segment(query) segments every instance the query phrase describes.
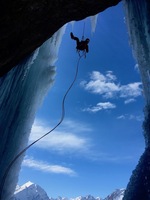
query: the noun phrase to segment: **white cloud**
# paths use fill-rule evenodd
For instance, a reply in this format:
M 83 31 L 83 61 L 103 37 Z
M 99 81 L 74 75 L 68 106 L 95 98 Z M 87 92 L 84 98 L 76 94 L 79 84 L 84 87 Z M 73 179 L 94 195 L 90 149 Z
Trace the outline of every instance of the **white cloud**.
M 126 98 L 131 97 L 136 97 L 140 96 L 142 91 L 140 87 L 141 86 L 141 82 L 134 82 L 136 83 L 132 83 L 125 85 L 120 86 L 120 97 Z
M 119 97 L 128 99 L 129 98 L 135 98 L 141 95 L 141 91 L 142 91 L 141 87 L 142 83 L 140 82 L 130 83 L 126 85 L 122 85 L 119 83 L 117 83 L 117 78 L 113 73 L 112 71 L 107 71 L 105 75 L 97 71 L 93 71 L 90 75 L 90 79 L 87 83 L 87 81 L 82 81 L 80 84 L 84 89 L 92 93 L 101 95 L 102 97 L 107 98 L 105 99 Z
M 63 121 L 62 128 L 66 129 L 67 126 L 67 129 L 71 130 L 75 130 L 73 131 L 79 133 L 82 132 L 88 132 L 93 130 L 88 126 L 90 125 L 79 122 L 68 119 L 66 119 Z
M 109 102 L 101 102 L 99 103 L 95 106 L 83 109 L 83 111 L 86 111 L 95 113 L 99 111 L 104 110 L 112 109 L 116 108 L 116 105 Z
M 137 115 L 129 115 L 129 120 L 144 121 L 143 120 L 143 116 Z
M 130 120 L 143 121 L 143 116 L 141 115 L 137 115 L 127 114 L 123 114 L 125 115 L 121 115 L 116 118 L 119 119 L 126 119 Z
M 78 152 L 83 153 L 87 152 L 91 145 L 91 142 L 89 138 L 82 136 L 84 131 L 90 131 L 91 129 L 87 127 L 86 126 L 76 122 L 74 123 L 73 121 L 69 120 L 64 120 L 66 121 L 61 128 L 61 132 L 60 130 L 56 130 L 52 132 L 45 137 L 41 139 L 38 143 L 35 144 L 36 146 L 37 147 L 46 149 L 51 151 L 53 150 L 58 152 L 59 153 Z M 36 120 L 33 125 L 30 137 L 30 142 L 32 142 L 39 138 L 43 135 L 51 130 L 51 127 L 48 126 L 42 122 Z M 80 134 L 80 136 L 78 136 L 77 132 L 81 133 Z
M 99 94 L 105 97 L 106 98 L 111 98 L 113 97 L 115 93 L 119 91 L 119 85 L 118 85 L 113 82 L 117 79 L 116 78 L 111 71 L 108 71 L 106 75 L 104 75 L 97 71 L 93 71 L 90 76 L 90 80 L 89 82 L 83 81 L 81 82 L 81 86 L 85 88 L 84 89 L 92 93 Z
M 109 152 L 110 153 L 104 152 L 93 152 L 93 156 L 91 158 L 94 160 L 92 161 L 96 161 L 108 163 L 118 163 L 129 162 L 130 160 L 130 163 L 133 159 L 134 158 L 128 155 L 123 155 L 121 156 L 115 155 Z
M 128 99 L 123 102 L 126 104 L 127 104 L 137 101 L 135 99 L 131 98 L 132 99 Z
M 23 166 L 35 169 L 36 170 L 38 170 L 44 172 L 51 173 L 60 174 L 64 174 L 72 176 L 75 176 L 76 174 L 77 173 L 73 170 L 69 168 L 61 166 L 62 165 L 53 165 L 46 163 L 42 161 L 35 160 L 32 158 L 25 158 L 22 164 Z
M 116 118 L 118 119 L 125 119 L 126 118 L 125 115 L 121 115 Z

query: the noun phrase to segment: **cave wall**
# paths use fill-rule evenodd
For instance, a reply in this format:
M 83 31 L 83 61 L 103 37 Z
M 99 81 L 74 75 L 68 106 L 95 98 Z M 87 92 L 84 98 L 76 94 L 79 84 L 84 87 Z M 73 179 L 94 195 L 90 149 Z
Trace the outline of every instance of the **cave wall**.
M 115 5 L 122 0 L 111 0 L 107 1 L 103 0 L 49 0 L 17 0 L 13 1 L 9 0 L 1 0 L 0 3 L 0 77 L 7 73 L 10 69 L 18 64 L 22 60 L 30 54 L 37 48 L 40 46 L 56 32 L 60 28 L 65 24 L 70 21 L 83 19 L 89 16 L 91 16 L 103 11 L 108 8 Z

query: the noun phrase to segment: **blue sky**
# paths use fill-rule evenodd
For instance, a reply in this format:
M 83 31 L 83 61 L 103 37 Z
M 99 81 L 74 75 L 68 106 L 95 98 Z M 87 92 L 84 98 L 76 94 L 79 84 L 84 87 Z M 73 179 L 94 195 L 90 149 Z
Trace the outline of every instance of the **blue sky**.
M 133 169 L 134 169 L 144 149 L 144 141 L 142 133 L 142 127 L 144 100 L 142 94 L 142 86 L 136 63 L 132 55 L 132 51 L 130 47 L 124 17 L 122 2 L 117 6 L 109 9 L 99 14 L 95 33 L 91 33 L 91 29 L 90 18 L 79 22 L 75 22 L 73 26 L 69 24 L 66 29 L 59 52 L 59 58 L 56 64 L 57 68 L 57 72 L 54 85 L 49 92 L 37 113 L 30 140 L 31 142 L 40 135 L 45 133 L 55 126 L 59 120 L 61 115 L 61 106 L 63 96 L 73 79 L 77 63 L 78 57 L 75 48 L 75 41 L 70 39 L 70 32 L 81 38 L 85 22 L 85 38 L 90 37 L 89 50 L 86 59 L 82 58 L 80 62 L 78 77 L 66 100 L 65 106 L 66 110 L 65 118 L 61 126 L 48 136 L 29 150 L 23 163 L 19 180 L 20 185 L 30 180 L 30 181 L 40 185 L 45 189 L 49 196 L 54 197 L 60 196 L 71 197 L 84 196 L 90 194 L 94 196 L 105 197 L 118 188 L 125 188 L 128 182 Z

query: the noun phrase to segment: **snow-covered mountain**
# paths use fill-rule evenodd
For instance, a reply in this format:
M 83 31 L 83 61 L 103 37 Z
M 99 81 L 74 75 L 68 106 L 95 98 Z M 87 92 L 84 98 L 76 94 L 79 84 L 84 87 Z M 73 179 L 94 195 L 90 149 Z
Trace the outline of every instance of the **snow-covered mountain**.
M 96 197 L 96 198 L 90 195 L 86 196 L 87 197 L 80 196 L 75 198 L 71 198 L 69 199 L 65 197 L 52 198 L 49 198 L 45 191 L 40 186 L 29 181 L 30 182 L 28 182 L 21 186 L 17 186 L 16 191 L 15 190 L 14 197 L 10 199 L 13 200 L 122 200 L 125 190 L 126 189 L 118 189 L 114 192 L 108 196 L 104 199 L 100 198 L 101 197 Z
M 49 200 L 49 198 L 44 190 L 44 188 L 43 190 L 40 186 L 33 183 L 29 181 L 30 182 L 28 182 L 23 185 L 19 187 L 19 186 L 17 187 L 15 192 L 14 195 L 14 197 L 10 200 Z
M 87 197 L 80 196 L 75 198 L 71 198 L 70 200 L 103 200 L 99 197 L 94 198 L 93 196 L 89 195 L 85 196 Z
M 104 200 L 122 200 L 124 195 L 125 189 L 117 189 L 116 191 L 106 197 Z

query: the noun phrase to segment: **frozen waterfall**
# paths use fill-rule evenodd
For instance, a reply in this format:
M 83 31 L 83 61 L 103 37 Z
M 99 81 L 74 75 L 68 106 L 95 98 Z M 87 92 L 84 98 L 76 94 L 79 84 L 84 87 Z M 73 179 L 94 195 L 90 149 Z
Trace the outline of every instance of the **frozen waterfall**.
M 52 36 L 52 38 L 47 41 L 28 58 L 24 60 L 21 64 L 14 68 L 6 75 L 0 79 L 0 120 L 0 158 L 1 156 L 0 165 L 0 181 L 4 175 L 6 169 L 9 164 L 13 159 L 23 148 L 27 146 L 29 134 L 34 120 L 36 110 L 40 105 L 44 97 L 51 86 L 54 80 L 55 70 L 54 64 L 57 59 L 58 50 L 61 42 L 62 36 L 65 30 L 65 26 L 62 28 Z M 12 167 L 6 179 L 5 184 L 1 181 L 1 186 L 0 191 L 2 194 L 1 200 L 8 200 L 15 188 L 17 182 L 20 165 L 23 159 L 22 155 L 15 163 Z M 5 185 L 2 192 L 3 183 Z
M 124 5 L 125 5 L 126 16 L 126 20 L 128 28 L 130 38 L 130 42 L 132 47 L 134 56 L 137 61 L 140 72 L 143 85 L 143 89 L 144 95 L 146 102 L 147 105 L 150 105 L 150 19 L 149 15 L 148 6 L 146 2 L 149 2 L 145 0 L 137 0 L 139 1 L 133 0 L 126 0 Z
M 139 162 L 131 177 L 125 193 L 124 200 L 142 200 L 140 199 L 146 200 L 150 199 L 150 0 L 124 0 L 124 4 L 126 17 L 126 21 L 128 29 L 129 36 L 130 42 L 133 52 L 133 54 L 137 62 L 139 69 L 143 86 L 143 93 L 145 100 L 145 109 L 144 111 L 145 115 L 145 119 L 143 125 L 145 141 L 146 146 L 145 151 L 141 157 Z

